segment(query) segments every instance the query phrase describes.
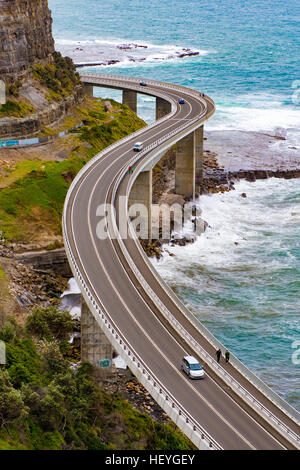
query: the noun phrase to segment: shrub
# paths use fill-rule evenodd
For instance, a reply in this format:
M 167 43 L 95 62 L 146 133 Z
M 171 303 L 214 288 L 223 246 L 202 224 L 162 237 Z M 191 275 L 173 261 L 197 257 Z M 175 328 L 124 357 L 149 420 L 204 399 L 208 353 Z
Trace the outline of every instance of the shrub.
M 28 332 L 39 338 L 51 339 L 54 338 L 60 341 L 67 339 L 69 334 L 73 331 L 73 323 L 69 312 L 57 310 L 57 307 L 52 306 L 50 307 L 37 307 L 33 309 L 26 322 L 26 328 Z
M 27 410 L 22 399 L 21 393 L 13 388 L 8 372 L 0 369 L 0 427 L 2 427 L 9 422 L 26 415 Z
M 8 116 L 23 117 L 30 113 L 34 111 L 33 107 L 23 102 L 17 102 L 9 100 L 6 103 L 0 106 L 0 116 Z
M 50 90 L 50 93 L 48 99 L 59 99 L 70 94 L 75 86 L 80 83 L 79 75 L 76 71 L 76 67 L 71 59 L 67 57 L 64 58 L 59 52 L 55 52 L 53 56 L 54 58 L 54 64 L 50 64 L 46 66 L 43 66 L 39 64 L 33 67 L 34 76 L 45 86 Z

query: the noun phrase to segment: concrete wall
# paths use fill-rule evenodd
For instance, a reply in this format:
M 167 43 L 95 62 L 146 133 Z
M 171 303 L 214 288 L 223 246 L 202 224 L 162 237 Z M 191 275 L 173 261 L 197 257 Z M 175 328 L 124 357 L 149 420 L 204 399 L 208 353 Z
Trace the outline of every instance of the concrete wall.
M 6 102 L 6 86 L 4 81 L 2 80 L 0 80 L 0 105 L 5 104 Z
M 100 367 L 100 361 L 109 361 L 109 366 L 103 370 L 112 370 L 113 349 L 110 343 L 96 321 L 85 301 L 83 297 L 81 299 L 81 360 L 90 362 L 96 366 Z
M 24 264 L 29 265 L 37 269 L 42 270 L 48 270 L 56 273 L 68 278 L 73 276 L 72 272 L 70 268 L 67 256 L 64 248 L 56 249 L 56 250 L 36 252 L 31 252 L 20 254 L 15 255 L 15 259 Z

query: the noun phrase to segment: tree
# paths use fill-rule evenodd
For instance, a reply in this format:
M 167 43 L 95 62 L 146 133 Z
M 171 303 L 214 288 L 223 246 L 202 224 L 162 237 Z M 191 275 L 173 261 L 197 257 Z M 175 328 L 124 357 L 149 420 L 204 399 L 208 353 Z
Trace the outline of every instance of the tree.
M 7 424 L 7 423 L 16 419 L 27 415 L 27 407 L 25 407 L 22 397 L 21 392 L 14 389 L 10 380 L 8 372 L 5 370 L 0 370 L 0 426 L 1 428 Z
M 66 340 L 73 329 L 73 323 L 69 312 L 57 310 L 57 307 L 52 306 L 48 307 L 37 307 L 33 309 L 26 322 L 26 328 L 28 332 L 39 338 L 51 339 L 54 338 L 59 341 Z

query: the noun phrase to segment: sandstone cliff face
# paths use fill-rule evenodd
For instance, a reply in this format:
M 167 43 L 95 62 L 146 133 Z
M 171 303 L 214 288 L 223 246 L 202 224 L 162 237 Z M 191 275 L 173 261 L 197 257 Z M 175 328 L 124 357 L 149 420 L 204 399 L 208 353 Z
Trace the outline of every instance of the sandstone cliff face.
M 24 78 L 30 73 L 30 67 L 37 62 L 48 63 L 52 61 L 52 54 L 54 51 L 54 42 L 52 36 L 52 20 L 50 11 L 48 7 L 48 0 L 0 0 L 0 77 L 6 81 L 12 81 Z

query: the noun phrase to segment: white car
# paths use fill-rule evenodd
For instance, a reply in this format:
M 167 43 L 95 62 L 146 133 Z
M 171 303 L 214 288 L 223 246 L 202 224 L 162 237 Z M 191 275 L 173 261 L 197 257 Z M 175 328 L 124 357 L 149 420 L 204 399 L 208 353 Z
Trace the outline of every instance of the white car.
M 190 378 L 199 379 L 203 379 L 205 376 L 204 370 L 199 362 L 195 357 L 191 356 L 186 356 L 182 359 L 181 368 L 189 377 Z
M 133 150 L 136 151 L 141 151 L 143 148 L 143 143 L 141 142 L 136 142 L 134 145 Z

